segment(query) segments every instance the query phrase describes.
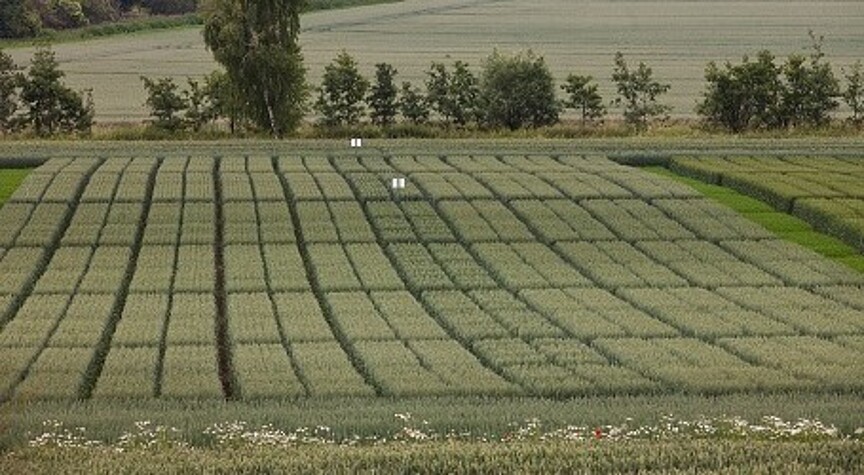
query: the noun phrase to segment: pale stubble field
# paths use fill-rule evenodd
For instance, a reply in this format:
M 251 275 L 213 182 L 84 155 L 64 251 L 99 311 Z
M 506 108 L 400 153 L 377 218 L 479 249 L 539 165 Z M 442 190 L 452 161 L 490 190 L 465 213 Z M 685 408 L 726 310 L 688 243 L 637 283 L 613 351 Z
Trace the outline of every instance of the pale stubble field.
M 654 68 L 656 77 L 673 85 L 665 101 L 673 107 L 672 116 L 690 117 L 704 87 L 704 68 L 709 61 L 740 61 L 741 57 L 768 48 L 780 57 L 809 47 L 808 29 L 825 36 L 825 53 L 838 71 L 864 57 L 864 36 L 859 33 L 864 20 L 864 3 L 856 1 L 834 2 L 676 1 L 472 0 L 409 0 L 400 3 L 313 13 L 303 16 L 301 38 L 310 85 L 318 84 L 324 67 L 343 49 L 357 58 L 364 73 L 371 78 L 375 62 L 389 62 L 399 69 L 399 79 L 421 84 L 431 61 L 467 61 L 477 74 L 483 61 L 495 48 L 506 53 L 530 49 L 545 56 L 559 84 L 570 73 L 594 75 L 607 102 L 614 96 L 611 74 L 614 52 L 621 50 L 632 63 L 643 61 Z M 74 88 L 93 88 L 98 122 L 137 121 L 147 118 L 141 76 L 170 76 L 184 84 L 186 76 L 199 77 L 218 67 L 205 47 L 199 26 L 54 45 L 68 82 Z M 19 64 L 27 64 L 33 48 L 16 48 L 9 51 Z

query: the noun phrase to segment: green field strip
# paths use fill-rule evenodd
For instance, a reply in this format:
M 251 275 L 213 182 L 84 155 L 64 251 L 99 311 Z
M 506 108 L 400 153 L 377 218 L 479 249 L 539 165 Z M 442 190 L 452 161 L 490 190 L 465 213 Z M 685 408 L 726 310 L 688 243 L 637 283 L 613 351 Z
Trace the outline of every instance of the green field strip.
M 672 327 L 685 336 L 696 338 L 709 342 L 725 336 L 748 336 L 793 335 L 798 334 L 798 330 L 781 321 L 759 312 L 745 308 L 734 302 L 699 287 L 683 287 L 666 289 L 646 288 L 621 289 L 618 294 L 633 305 Z
M 453 234 L 449 227 L 438 215 L 430 201 L 422 201 L 418 200 L 404 201 L 397 202 L 402 212 L 418 235 L 424 236 L 424 240 L 427 244 L 436 243 L 451 243 L 456 242 L 456 238 Z
M 752 359 L 767 367 L 771 367 L 797 377 L 819 381 L 821 385 L 820 389 L 826 391 L 860 391 L 864 383 L 864 354 L 834 342 L 810 336 L 788 336 L 786 337 L 754 338 L 731 338 L 720 340 L 720 345 L 735 353 Z
M 538 331 L 537 325 L 527 323 L 525 313 L 513 315 L 504 315 L 493 310 L 489 315 L 478 319 L 474 317 L 479 323 L 485 318 L 494 315 L 492 320 L 498 324 L 508 328 L 516 335 L 526 336 L 532 332 Z M 548 331 L 549 325 L 558 331 L 567 331 L 560 327 L 559 323 L 549 319 L 545 314 L 536 312 L 533 307 L 529 308 L 530 303 L 524 300 L 520 294 L 511 294 L 516 298 L 521 300 L 526 307 L 519 310 L 528 311 L 529 318 L 533 318 L 540 317 L 538 325 Z M 482 263 L 484 262 L 478 254 L 475 248 L 475 245 L 467 246 L 464 249 L 473 260 L 477 263 Z M 501 278 L 501 276 L 496 276 L 493 270 L 487 275 L 494 276 L 499 289 L 507 288 L 506 283 Z M 446 214 L 441 213 L 444 220 L 450 227 L 456 229 L 452 221 L 448 220 Z M 443 318 L 446 319 L 445 311 L 439 315 L 439 319 Z M 452 325 L 459 325 L 457 320 L 449 322 Z M 476 305 L 469 300 L 466 302 L 470 306 Z M 482 333 L 484 330 L 482 325 L 478 330 Z M 519 224 L 525 226 L 524 222 Z M 474 301 L 480 303 L 479 299 Z
M 764 314 L 798 329 L 801 334 L 818 335 L 827 337 L 861 332 L 864 328 L 864 312 L 837 304 L 824 297 L 805 289 L 792 287 L 762 287 L 758 288 L 736 287 L 718 289 L 718 293 L 744 307 Z
M 58 314 L 54 321 L 45 321 L 41 327 L 43 331 L 41 341 L 34 341 L 37 351 L 33 352 L 32 357 L 14 383 L 4 393 L 0 394 L 0 401 L 4 401 L 10 398 L 28 398 L 34 396 L 28 393 L 32 390 L 37 392 L 40 384 L 32 385 L 26 382 L 25 394 L 19 394 L 18 389 L 21 384 L 25 384 L 32 368 L 38 362 L 61 323 L 72 301 L 72 296 L 81 282 L 80 277 L 73 292 L 66 299 L 66 304 L 62 314 Z M 14 312 L 18 312 L 23 307 L 42 275 L 46 272 L 49 261 L 48 255 L 53 255 L 59 247 L 60 239 L 71 222 L 73 212 L 73 208 L 67 208 L 63 215 L 58 228 L 52 233 L 51 240 L 44 247 L 46 256 L 37 264 L 30 280 L 20 290 L 12 307 Z M 75 168 L 83 171 L 77 188 L 73 190 L 67 189 L 72 195 L 68 202 L 73 206 L 77 204 L 87 185 L 89 178 L 95 171 L 101 161 L 89 161 L 85 160 L 83 165 L 76 165 Z M 76 381 L 67 391 L 75 392 L 74 397 L 78 397 L 77 391 L 80 381 Z M 10 324 L 7 320 L 2 328 L 3 334 L 7 333 Z M 71 161 L 62 168 L 74 167 Z M 47 377 L 45 385 L 54 378 Z M 12 316 L 10 322 L 15 322 L 16 318 Z
M 159 353 L 159 348 L 155 346 L 112 346 L 111 351 L 107 354 L 96 384 L 91 393 L 91 397 L 96 400 L 113 398 L 121 400 L 127 400 L 131 399 L 142 400 L 153 396 L 153 386 L 156 370 L 156 364 Z
M 273 183 L 263 180 L 250 178 L 252 196 L 254 203 L 254 213 L 259 242 L 258 249 L 263 266 L 263 270 L 267 288 L 267 298 L 276 327 L 278 341 L 287 359 L 289 368 L 284 368 L 281 374 L 287 374 L 289 369 L 299 385 L 299 392 L 308 396 L 310 395 L 309 383 L 299 366 L 295 356 L 291 342 L 287 339 L 283 319 L 279 318 L 279 310 L 275 297 L 275 293 L 289 286 L 280 286 L 273 274 L 282 274 L 293 275 L 303 268 L 299 261 L 296 269 L 290 270 L 283 266 L 273 265 L 277 263 L 268 259 L 267 250 L 264 244 L 271 242 L 264 230 L 268 223 L 288 220 L 290 211 L 286 205 L 282 220 L 276 219 L 269 214 L 262 213 L 261 207 L 262 199 L 280 197 L 283 204 L 286 198 L 281 183 L 276 177 L 273 167 L 273 160 L 255 160 L 246 158 L 246 170 L 260 172 L 268 171 L 275 180 L 278 190 L 273 190 Z M 265 383 L 266 377 L 256 376 L 260 380 L 250 384 L 248 376 L 243 376 L 242 367 L 238 375 L 241 385 L 246 378 L 247 396 L 253 397 L 272 390 L 273 383 Z M 284 387 L 293 387 L 292 382 L 285 377 L 277 377 L 275 384 Z M 286 232 L 294 230 L 286 227 Z M 272 348 L 266 351 L 274 353 Z M 297 258 L 301 259 L 298 251 Z
M 332 217 L 337 231 L 339 243 L 352 243 L 375 242 L 375 237 L 368 222 L 366 221 L 365 216 L 359 204 L 355 201 L 328 201 L 327 206 Z
M 166 292 L 168 299 L 158 346 L 159 351 L 156 363 L 155 377 L 153 393 L 154 397 L 161 397 L 163 392 L 165 368 L 165 358 L 168 346 L 169 327 L 172 320 L 172 312 L 175 306 L 175 286 L 178 276 L 180 251 L 179 240 L 184 215 L 183 210 L 185 204 L 182 198 L 185 186 L 185 177 L 183 172 L 188 164 L 188 158 L 183 158 L 183 165 L 179 170 L 178 177 L 171 180 L 179 180 L 179 197 L 169 204 L 176 204 L 167 209 L 173 209 L 177 211 L 168 215 L 162 215 L 164 226 L 170 226 L 171 221 L 177 225 L 169 228 L 175 232 L 167 235 L 173 235 L 173 239 L 167 244 L 171 244 L 171 271 L 165 275 L 168 277 L 168 287 Z M 156 200 L 156 192 L 159 185 L 160 174 L 165 177 L 168 169 L 176 173 L 179 159 L 171 160 L 163 159 L 157 169 L 156 181 L 152 192 L 150 209 L 152 214 L 155 207 L 159 204 Z M 148 228 L 150 224 L 148 215 Z M 145 227 L 145 239 L 147 230 Z
M 395 246 L 408 246 L 407 244 L 394 243 L 386 238 L 373 219 L 373 214 L 368 206 L 364 206 L 364 210 L 380 245 L 385 248 L 385 254 L 390 260 L 391 264 L 405 283 L 407 290 L 416 302 L 420 304 L 425 313 L 432 317 L 435 321 L 446 333 L 448 338 L 458 342 L 462 347 L 467 349 L 475 359 L 477 356 L 457 333 L 445 323 L 424 298 L 425 294 L 432 288 L 439 288 L 439 283 L 444 284 L 444 288 L 450 288 L 453 284 L 426 248 L 422 245 L 411 252 L 412 255 L 419 256 L 423 259 L 425 265 L 437 270 L 436 276 L 432 281 L 431 287 L 426 282 L 428 277 L 415 276 L 410 278 L 406 273 L 410 268 L 401 264 L 399 255 L 406 256 L 403 252 L 397 251 Z M 401 209 L 397 207 L 399 214 L 404 220 L 403 226 L 407 225 L 413 231 L 412 224 L 405 219 Z M 357 183 L 349 180 L 353 190 L 357 194 Z M 420 357 L 418 353 L 414 352 L 416 358 Z M 391 325 L 391 331 L 396 330 Z M 502 375 L 496 372 L 497 377 Z M 421 255 L 416 253 L 422 251 Z M 408 247 L 403 248 L 409 251 Z
M 383 250 L 377 242 L 369 243 L 347 244 L 344 248 L 351 264 L 363 288 L 367 290 L 400 290 L 405 288 L 405 284 L 390 263 Z
M 491 329 L 488 325 L 482 324 L 484 318 L 488 319 L 492 316 L 490 322 L 494 322 L 503 329 L 509 327 L 507 331 L 529 341 L 531 334 L 539 331 L 547 336 L 546 331 L 553 334 L 570 333 L 553 320 L 549 320 L 547 316 L 540 312 L 536 312 L 535 307 L 518 294 L 513 294 L 510 298 L 515 300 L 520 307 L 515 315 L 506 315 L 499 311 L 489 308 L 490 303 L 486 301 L 487 308 L 476 307 L 479 313 L 469 321 L 473 320 L 475 325 L 480 324 L 474 332 L 478 332 L 473 336 L 464 333 L 464 329 L 460 330 L 461 325 L 458 319 L 454 319 L 448 314 L 464 312 L 468 309 L 482 302 L 475 296 L 473 301 L 469 299 L 452 308 L 443 309 L 436 315 L 434 308 L 430 308 L 430 312 L 451 332 L 457 335 L 457 341 L 467 348 L 472 348 L 470 342 Z M 518 373 L 506 373 L 504 368 L 472 349 L 473 354 L 488 367 L 496 368 L 496 373 L 502 376 L 507 380 L 513 382 L 518 382 Z M 576 375 L 572 371 L 560 368 L 549 370 L 559 375 L 558 380 L 560 382 Z M 526 328 L 526 311 L 535 318 L 539 318 L 546 325 L 530 325 Z M 472 245 L 463 247 L 479 264 L 483 262 Z M 570 388 L 570 392 L 582 394 L 588 392 L 583 386 L 578 389 Z M 501 289 L 507 289 L 506 283 L 500 280 L 500 276 L 496 278 Z M 444 220 L 450 227 L 455 229 L 454 224 L 442 213 Z M 526 390 L 533 391 L 531 387 L 524 384 L 527 380 L 522 380 L 521 386 Z M 520 221 L 520 226 L 525 227 L 526 232 L 531 232 L 529 227 L 524 223 Z M 428 306 L 432 305 L 427 299 L 424 292 L 424 304 Z M 587 283 L 587 279 L 581 278 L 579 283 Z M 559 387 L 556 395 L 563 395 Z M 502 207 L 506 212 L 509 207 Z M 511 295 L 506 290 L 505 295 Z M 507 212 L 512 213 L 512 208 Z M 450 295 L 455 295 L 451 291 Z M 439 294 L 444 295 L 441 291 Z M 511 214 L 511 218 L 515 217 Z
M 326 304 L 326 292 L 318 280 L 308 245 L 304 239 L 298 211 L 298 202 L 292 192 L 287 178 L 281 166 L 289 162 L 274 157 L 272 161 L 273 167 L 278 172 L 285 196 L 288 201 L 296 242 L 302 258 L 306 277 L 329 328 L 341 352 L 346 355 L 350 367 L 362 380 L 364 385 L 369 388 L 377 395 L 384 395 L 384 390 L 377 381 L 371 378 L 347 336 L 341 332 L 331 310 Z M 319 381 L 319 374 L 325 374 L 320 353 L 324 348 L 310 347 L 307 354 L 306 345 L 298 345 L 294 347 L 298 367 L 307 379 L 307 389 L 313 394 L 338 391 L 336 387 L 346 383 L 342 390 L 352 394 L 355 390 L 363 393 L 363 389 L 358 389 L 357 381 L 352 378 L 344 364 L 335 375 Z
M 98 343 L 94 345 L 94 353 L 78 391 L 82 399 L 90 398 L 102 371 L 105 360 L 111 348 L 111 342 L 119 321 L 122 317 L 132 279 L 136 268 L 142 244 L 146 217 L 149 212 L 150 199 L 155 181 L 155 173 L 158 166 L 157 162 L 152 164 L 149 171 L 145 198 L 136 215 L 121 205 L 120 213 L 124 221 L 137 223 L 134 239 L 125 259 L 109 256 L 109 260 L 98 267 L 112 266 L 120 272 L 101 272 L 97 281 L 106 285 L 113 285 L 115 300 L 108 319 L 103 324 Z M 114 185 L 111 195 L 112 203 L 106 218 L 106 226 L 112 221 L 115 205 L 114 199 L 119 189 L 120 179 Z M 88 281 L 91 272 L 89 268 L 79 287 L 79 291 L 87 291 Z M 98 263 L 98 250 L 106 248 L 103 246 L 96 251 L 89 267 L 92 267 L 94 261 Z M 125 174 L 131 161 L 127 161 L 120 170 L 121 175 Z M 102 244 L 103 228 L 98 241 Z M 108 290 L 107 286 L 101 290 Z
M 707 197 L 736 211 L 746 218 L 763 226 L 769 231 L 784 239 L 813 250 L 829 259 L 864 273 L 864 257 L 849 245 L 834 237 L 820 233 L 803 220 L 779 211 L 773 211 L 769 206 L 758 200 L 723 186 L 707 183 L 698 179 L 686 177 L 662 167 L 647 167 L 646 170 L 679 181 L 692 187 Z

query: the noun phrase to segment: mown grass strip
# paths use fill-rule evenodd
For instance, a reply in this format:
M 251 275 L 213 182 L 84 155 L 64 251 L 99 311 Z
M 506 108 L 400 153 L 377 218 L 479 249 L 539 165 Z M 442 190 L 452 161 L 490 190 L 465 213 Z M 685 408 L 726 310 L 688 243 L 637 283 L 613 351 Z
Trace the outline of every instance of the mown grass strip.
M 2 206 L 5 202 L 15 191 L 32 169 L 27 168 L 16 168 L 12 169 L 0 169 L 0 206 Z
M 731 208 L 745 217 L 761 225 L 781 238 L 808 248 L 836 262 L 843 264 L 864 273 L 864 256 L 850 246 L 838 239 L 819 232 L 806 222 L 792 215 L 776 210 L 766 203 L 728 188 L 680 175 L 661 166 L 650 166 L 642 169 L 689 185 L 707 197 Z

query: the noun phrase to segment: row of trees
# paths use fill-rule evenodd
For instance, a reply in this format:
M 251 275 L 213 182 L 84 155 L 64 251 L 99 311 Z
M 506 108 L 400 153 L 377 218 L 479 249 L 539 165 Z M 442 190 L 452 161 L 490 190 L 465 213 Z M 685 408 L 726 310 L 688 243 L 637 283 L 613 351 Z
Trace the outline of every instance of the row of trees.
M 39 48 L 34 54 L 31 65 L 26 74 L 22 73 L 10 56 L 0 50 L 0 134 L 30 130 L 41 136 L 51 135 L 55 133 L 88 133 L 93 123 L 94 109 L 90 91 L 81 92 L 70 89 L 61 82 L 64 74 L 59 68 L 53 52 L 46 48 Z
M 451 66 L 434 61 L 426 72 L 425 91 L 409 82 L 397 83 L 397 69 L 388 63 L 376 64 L 372 82 L 362 75 L 354 58 L 343 51 L 326 68 L 312 108 L 321 127 L 332 128 L 356 126 L 367 118 L 372 124 L 385 128 L 393 126 L 399 120 L 416 125 L 434 122 L 457 128 L 473 125 L 492 128 L 540 127 L 558 123 L 562 110 L 571 109 L 579 115 L 583 126 L 597 125 L 603 121 L 608 109 L 592 77 L 570 74 L 561 87 L 566 100 L 557 100 L 554 79 L 542 57 L 530 52 L 508 56 L 495 52 L 484 62 L 480 75 L 476 77 L 465 62 L 455 61 Z M 814 54 L 808 59 L 794 54 L 781 66 L 768 51 L 760 53 L 755 63 L 745 58 L 741 65 L 726 64 L 724 70 L 711 62 L 706 70 L 707 89 L 696 111 L 709 123 L 733 131 L 827 125 L 842 96 L 850 105 L 852 122 L 861 123 L 864 92 L 860 62 L 846 76 L 847 86 L 843 91 L 821 51 L 821 42 L 814 42 Z M 169 77 L 158 80 L 144 79 L 156 128 L 170 130 L 187 129 L 198 130 L 209 121 L 228 117 L 233 132 L 238 125 L 254 126 L 254 118 L 244 114 L 243 93 L 231 86 L 231 78 L 225 74 L 214 73 L 201 84 L 189 79 L 189 88 L 181 92 Z M 672 109 L 659 101 L 671 86 L 654 80 L 652 69 L 643 63 L 631 68 L 622 54 L 615 55 L 612 77 L 617 95 L 608 105 L 621 109 L 624 122 L 637 130 L 645 130 L 653 120 L 666 116 Z M 299 103 L 292 119 L 299 120 L 305 110 Z M 269 123 L 269 117 L 260 117 L 257 123 Z M 292 97 L 303 97 L 302 90 Z
M 160 15 L 178 14 L 196 12 L 199 0 L 1 0 L 0 5 L 0 38 L 17 38 L 37 36 L 44 29 L 59 30 L 115 21 L 134 12 L 143 12 Z
M 368 116 L 372 124 L 386 128 L 394 125 L 398 119 L 417 125 L 436 121 L 447 126 L 460 128 L 472 125 L 493 128 L 541 127 L 558 123 L 563 108 L 577 109 L 585 125 L 601 122 L 606 110 L 596 84 L 590 76 L 570 75 L 562 87 L 568 98 L 562 102 L 557 99 L 554 79 L 543 58 L 529 51 L 510 56 L 495 52 L 485 61 L 480 77 L 474 76 L 466 62 L 456 61 L 450 67 L 434 61 L 426 73 L 425 92 L 409 82 L 396 83 L 397 69 L 386 63 L 376 64 L 374 83 L 363 77 L 354 58 L 343 51 L 326 67 L 312 107 L 321 127 L 334 128 L 358 125 Z M 153 79 L 141 78 L 148 93 L 147 102 L 156 128 L 172 131 L 184 129 L 198 130 L 209 121 L 228 118 L 232 131 L 238 126 L 272 125 L 269 114 L 258 113 L 256 117 L 244 102 L 245 92 L 233 86 L 231 75 L 215 72 L 200 83 L 189 78 L 188 88 L 183 90 L 170 78 Z M 622 107 L 626 122 L 639 129 L 646 128 L 650 120 L 669 111 L 669 107 L 658 103 L 658 99 L 670 86 L 653 80 L 651 69 L 642 63 L 633 71 L 620 52 L 615 59 L 614 79 L 620 95 L 613 103 Z M 290 120 L 298 123 L 306 110 L 300 102 Z M 304 91 L 295 91 L 293 98 L 305 100 Z

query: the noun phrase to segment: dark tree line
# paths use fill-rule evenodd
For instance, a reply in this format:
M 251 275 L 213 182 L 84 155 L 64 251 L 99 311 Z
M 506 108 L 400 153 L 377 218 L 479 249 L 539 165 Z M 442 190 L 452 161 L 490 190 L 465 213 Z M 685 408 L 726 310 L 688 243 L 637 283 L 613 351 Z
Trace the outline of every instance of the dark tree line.
M 20 38 L 36 36 L 46 29 L 61 30 L 116 21 L 133 13 L 147 13 L 155 15 L 171 15 L 195 12 L 198 7 L 199 0 L 1 0 L 0 5 L 0 38 Z

